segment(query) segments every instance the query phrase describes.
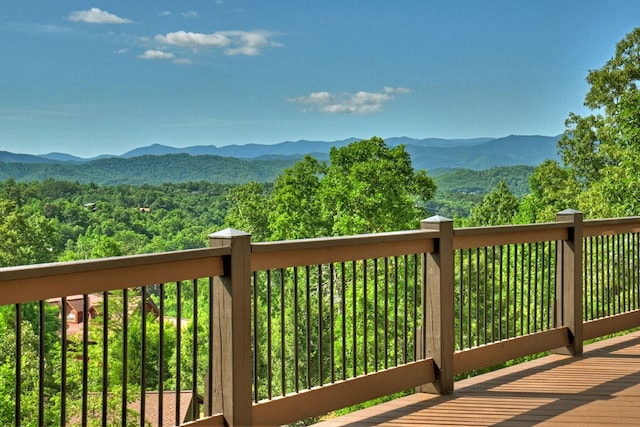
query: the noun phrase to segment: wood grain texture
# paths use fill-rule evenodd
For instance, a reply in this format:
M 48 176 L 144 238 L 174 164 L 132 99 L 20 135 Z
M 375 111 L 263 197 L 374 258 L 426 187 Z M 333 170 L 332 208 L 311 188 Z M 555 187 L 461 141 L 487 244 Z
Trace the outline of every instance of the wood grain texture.
M 441 396 L 419 393 L 316 424 L 320 427 L 381 425 L 386 426 L 470 426 L 526 426 L 533 425 L 564 426 L 640 425 L 640 331 L 586 346 L 581 357 L 554 355 L 457 382 L 453 395 Z

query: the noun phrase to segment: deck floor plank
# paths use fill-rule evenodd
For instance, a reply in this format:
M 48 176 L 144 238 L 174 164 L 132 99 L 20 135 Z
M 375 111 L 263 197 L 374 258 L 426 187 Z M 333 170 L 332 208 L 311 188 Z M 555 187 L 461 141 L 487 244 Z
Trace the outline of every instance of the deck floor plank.
M 585 346 L 583 356 L 576 357 L 553 355 L 457 382 L 454 393 L 449 396 L 437 396 L 425 394 L 415 394 L 318 423 L 316 427 L 359 426 L 519 426 L 539 425 L 568 427 L 572 426 L 631 425 L 640 426 L 640 331 Z

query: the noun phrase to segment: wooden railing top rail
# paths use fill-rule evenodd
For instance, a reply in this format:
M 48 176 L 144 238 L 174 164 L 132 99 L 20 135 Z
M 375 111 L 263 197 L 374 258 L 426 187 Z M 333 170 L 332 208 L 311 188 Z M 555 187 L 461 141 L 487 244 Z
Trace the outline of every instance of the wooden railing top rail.
M 640 217 L 628 217 L 624 218 L 607 219 L 587 220 L 583 222 L 583 237 L 591 237 L 605 235 L 610 235 L 640 232 Z
M 163 253 L 139 255 L 70 262 L 33 265 L 4 268 L 0 269 L 0 305 L 21 303 L 71 295 L 114 290 L 145 285 L 205 277 L 219 276 L 224 274 L 222 256 L 230 254 L 230 248 L 209 248 Z
M 476 248 L 514 244 L 531 243 L 560 240 L 566 240 L 568 237 L 568 228 L 571 224 L 554 222 L 556 223 L 547 223 L 523 225 L 496 226 L 486 227 L 458 228 L 454 229 L 454 234 L 453 249 L 461 249 Z
M 251 269 L 255 271 L 347 261 L 432 252 L 434 247 L 432 240 L 440 235 L 437 231 L 425 230 L 411 230 L 395 232 L 357 235 L 342 237 L 335 237 L 259 243 L 252 244 L 252 256 Z

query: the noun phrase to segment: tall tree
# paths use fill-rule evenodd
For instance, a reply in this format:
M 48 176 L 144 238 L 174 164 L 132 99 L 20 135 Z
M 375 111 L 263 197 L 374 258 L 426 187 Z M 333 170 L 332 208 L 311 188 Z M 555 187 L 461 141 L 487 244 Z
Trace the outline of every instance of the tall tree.
M 265 185 L 257 182 L 249 182 L 249 183 L 232 188 L 227 195 L 227 199 L 231 205 L 225 220 L 226 225 L 233 227 L 252 234 L 252 238 L 256 241 L 260 241 L 267 240 L 270 236 L 268 215 L 270 199 L 266 192 Z
M 514 217 L 518 211 L 520 203 L 518 199 L 510 190 L 504 180 L 501 180 L 493 191 L 486 196 L 481 203 L 472 209 L 469 221 L 469 225 L 476 226 L 486 226 L 503 225 L 512 223 Z
M 374 137 L 368 140 L 361 140 L 340 148 L 332 148 L 330 152 L 331 166 L 322 182 L 323 216 L 332 225 L 331 233 L 335 235 L 391 231 L 415 227 L 424 214 L 423 204 L 433 196 L 436 188 L 434 181 L 426 175 L 425 171 L 414 171 L 410 156 L 402 145 L 389 148 L 381 138 Z
M 52 223 L 40 214 L 25 215 L 17 204 L 12 201 L 0 199 L 0 267 L 49 262 L 55 260 L 58 244 L 57 233 Z
M 410 155 L 406 152 L 404 146 L 388 147 L 381 138 L 374 137 L 368 140 L 361 140 L 340 148 L 331 148 L 329 166 L 308 155 L 277 178 L 271 195 L 265 195 L 262 185 L 254 183 L 234 188 L 229 194 L 229 199 L 232 203 L 227 218 L 228 224 L 252 233 L 255 240 L 266 239 L 291 239 L 400 230 L 415 227 L 425 214 L 424 203 L 433 196 L 436 187 L 434 181 L 422 170 L 416 172 L 412 167 Z
M 328 170 L 327 165 L 308 155 L 302 160 L 286 170 L 275 181 L 270 205 L 271 209 L 268 216 L 273 240 L 295 239 L 320 236 L 328 234 L 327 225 L 320 217 L 322 203 L 321 182 Z
M 613 216 L 637 214 L 640 210 L 640 178 L 636 172 L 640 163 L 640 141 L 638 127 L 640 120 L 640 97 L 638 87 L 640 76 L 640 28 L 636 28 L 622 39 L 616 46 L 615 54 L 602 68 L 590 71 L 586 79 L 590 86 L 583 104 L 594 112 L 584 117 L 571 113 L 566 122 L 566 131 L 558 144 L 563 160 L 571 175 L 568 182 L 574 188 L 572 183 L 577 183 L 577 189 L 582 191 L 577 201 L 580 209 L 590 216 Z

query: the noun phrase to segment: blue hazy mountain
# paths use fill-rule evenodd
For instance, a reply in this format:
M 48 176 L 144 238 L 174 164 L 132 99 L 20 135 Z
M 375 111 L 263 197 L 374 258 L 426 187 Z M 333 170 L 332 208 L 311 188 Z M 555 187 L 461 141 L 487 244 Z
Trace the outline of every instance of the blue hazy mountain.
M 57 152 L 41 155 L 16 154 L 0 150 L 0 180 L 12 177 L 18 180 L 39 180 L 49 178 L 85 181 L 93 179 L 102 182 L 112 173 L 115 182 L 156 182 L 164 178 L 168 181 L 225 179 L 219 182 L 241 182 L 248 178 L 261 181 L 271 180 L 285 168 L 290 166 L 307 154 L 327 161 L 331 147 L 341 147 L 349 144 L 359 138 L 348 138 L 340 141 L 289 141 L 276 144 L 255 144 L 219 146 L 203 145 L 180 148 L 157 144 L 137 148 L 118 156 L 107 154 L 88 159 Z M 482 170 L 505 166 L 537 166 L 547 159 L 559 159 L 557 144 L 559 136 L 513 135 L 501 138 L 443 139 L 434 138 L 418 139 L 406 137 L 392 137 L 385 140 L 389 146 L 404 144 L 412 159 L 414 168 L 432 170 L 440 168 Z M 180 171 L 178 178 L 174 177 L 176 171 Z

